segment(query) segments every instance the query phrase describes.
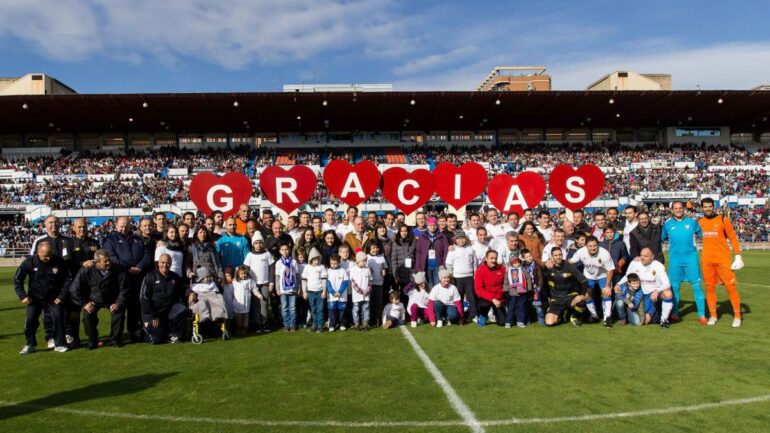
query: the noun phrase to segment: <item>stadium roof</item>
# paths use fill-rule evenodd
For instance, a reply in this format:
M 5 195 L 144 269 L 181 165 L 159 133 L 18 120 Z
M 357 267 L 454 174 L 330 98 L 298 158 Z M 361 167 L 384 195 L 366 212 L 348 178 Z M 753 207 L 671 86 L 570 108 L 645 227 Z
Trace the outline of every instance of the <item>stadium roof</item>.
M 733 132 L 770 131 L 770 91 L 582 91 L 520 92 L 386 92 L 364 93 L 270 93 L 134 94 L 85 94 L 0 97 L 0 134 L 64 132 L 93 133 L 165 132 L 168 125 L 168 130 L 183 133 L 220 133 L 343 131 L 471 131 L 522 128 L 577 128 L 581 127 L 616 128 L 683 126 L 729 126 Z

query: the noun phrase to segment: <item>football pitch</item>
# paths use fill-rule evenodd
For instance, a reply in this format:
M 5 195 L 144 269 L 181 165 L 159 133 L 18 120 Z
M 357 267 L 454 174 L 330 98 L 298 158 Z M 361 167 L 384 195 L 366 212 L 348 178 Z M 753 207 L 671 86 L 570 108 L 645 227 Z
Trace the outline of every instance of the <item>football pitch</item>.
M 212 340 L 199 345 L 186 344 L 151 346 L 143 344 L 101 348 L 91 353 L 81 349 L 61 354 L 46 349 L 22 358 L 24 311 L 12 288 L 13 268 L 0 268 L 0 432 L 72 431 L 161 432 L 227 432 L 234 431 L 283 432 L 483 432 L 770 432 L 770 252 L 743 253 L 746 266 L 738 275 L 744 321 L 743 328 L 731 329 L 732 313 L 725 289 L 718 287 L 720 321 L 711 328 L 698 324 L 689 286 L 682 288 L 684 321 L 665 330 L 657 326 L 604 328 L 599 324 L 546 328 L 535 325 L 525 329 L 475 326 L 357 331 L 318 334 L 277 332 L 224 341 Z M 106 335 L 110 322 L 103 316 L 99 330 Z

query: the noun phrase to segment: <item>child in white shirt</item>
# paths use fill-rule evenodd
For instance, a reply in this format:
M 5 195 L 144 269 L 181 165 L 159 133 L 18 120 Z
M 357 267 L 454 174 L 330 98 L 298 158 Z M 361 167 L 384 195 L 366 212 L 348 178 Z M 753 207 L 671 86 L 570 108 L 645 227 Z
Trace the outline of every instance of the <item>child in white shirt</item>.
M 351 266 L 349 270 L 350 282 L 352 290 L 353 313 L 354 329 L 365 330 L 369 329 L 370 308 L 369 307 L 370 294 L 372 290 L 372 276 L 371 271 L 367 264 L 368 259 L 366 254 L 359 251 L 356 255 L 356 264 Z
M 433 302 L 433 307 L 435 315 L 435 321 L 430 324 L 438 328 L 443 327 L 443 321 L 446 320 L 448 325 L 459 320 L 461 324 L 462 313 L 458 310 L 457 305 L 460 305 L 461 298 L 457 289 L 451 282 L 451 273 L 445 269 L 439 270 L 439 283 L 432 288 L 428 299 Z
M 321 262 L 321 254 L 316 248 L 312 248 L 309 254 L 309 264 L 305 265 L 302 274 L 303 298 L 308 301 L 312 320 L 312 327 L 307 331 L 320 333 L 323 332 L 324 320 L 324 306 L 327 295 L 326 289 L 327 275 L 327 269 Z
M 404 287 L 404 292 L 408 297 L 408 302 L 407 307 L 410 317 L 411 327 L 415 328 L 420 320 L 419 316 L 421 315 L 424 320 L 428 321 L 428 315 L 427 311 L 430 293 L 428 291 L 426 278 L 424 272 L 416 272 L 413 277 L 414 281 L 408 284 Z
M 392 291 L 389 295 L 390 302 L 384 309 L 382 318 L 383 322 L 382 328 L 387 329 L 394 326 L 404 326 L 406 310 L 404 306 L 400 301 L 400 296 L 398 292 Z
M 249 322 L 249 314 L 251 306 L 252 295 L 262 301 L 263 298 L 255 282 L 250 277 L 250 271 L 248 266 L 242 265 L 236 269 L 236 277 L 232 283 L 232 301 L 236 329 L 236 333 L 243 335 L 247 333 Z

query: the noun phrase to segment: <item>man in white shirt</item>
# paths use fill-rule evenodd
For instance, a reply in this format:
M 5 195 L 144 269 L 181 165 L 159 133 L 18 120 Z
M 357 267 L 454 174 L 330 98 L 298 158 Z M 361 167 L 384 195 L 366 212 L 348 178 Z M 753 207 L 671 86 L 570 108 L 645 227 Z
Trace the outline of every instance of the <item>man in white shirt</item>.
M 625 220 L 621 227 L 618 227 L 618 231 L 623 235 L 623 241 L 626 245 L 627 250 L 630 251 L 631 250 L 630 237 L 631 231 L 636 228 L 638 224 L 637 215 L 637 208 L 634 206 L 627 206 L 624 211 Z
M 324 212 L 324 221 L 322 225 L 322 229 L 324 232 L 330 230 L 337 231 L 338 225 L 336 221 L 336 214 L 334 210 L 328 207 Z
M 347 220 L 347 224 L 339 224 L 337 228 L 337 233 L 340 239 L 344 239 L 346 235 L 354 230 L 354 222 L 358 214 L 358 209 L 354 206 L 349 206 L 346 212 Z
M 632 261 L 629 266 L 625 276 L 615 285 L 614 292 L 617 294 L 621 292 L 621 286 L 627 282 L 627 276 L 632 273 L 638 275 L 641 282 L 641 289 L 643 294 L 645 315 L 645 324 L 651 323 L 658 299 L 662 300 L 662 305 L 660 323 L 662 328 L 668 328 L 669 324 L 669 317 L 673 307 L 673 293 L 671 290 L 671 285 L 664 265 L 654 259 L 654 254 L 650 248 L 646 247 L 641 250 L 639 259 Z
M 591 236 L 586 239 L 586 246 L 578 250 L 569 262 L 574 264 L 580 262 L 583 264 L 584 268 L 583 272 L 586 277 L 592 300 L 590 304 L 586 304 L 594 317 L 595 306 L 593 300 L 597 298 L 598 291 L 601 295 L 604 321 L 605 327 L 611 327 L 612 297 L 612 288 L 611 284 L 612 278 L 615 268 L 613 261 L 608 251 L 598 246 L 598 238 Z
M 490 208 L 486 214 L 487 222 L 484 227 L 487 229 L 487 233 L 490 240 L 494 240 L 497 245 L 505 244 L 505 237 L 506 233 L 505 229 L 499 221 L 499 212 L 495 208 Z
M 553 237 L 552 237 L 550 242 L 545 245 L 542 256 L 541 263 L 545 263 L 551 260 L 552 249 L 555 247 L 559 247 L 562 251 L 564 257 L 568 257 L 569 248 L 569 244 L 565 239 L 566 235 L 564 230 L 560 229 L 556 229 L 553 233 Z
M 546 209 L 541 209 L 538 215 L 538 225 L 536 226 L 537 230 L 541 233 L 544 238 L 546 243 L 550 241 L 553 235 L 553 230 L 552 232 L 551 225 L 550 212 Z
M 520 217 L 518 213 L 514 211 L 508 214 L 507 218 L 507 222 L 503 224 L 503 228 L 506 232 L 513 231 L 517 233 L 520 231 L 521 227 L 520 221 Z

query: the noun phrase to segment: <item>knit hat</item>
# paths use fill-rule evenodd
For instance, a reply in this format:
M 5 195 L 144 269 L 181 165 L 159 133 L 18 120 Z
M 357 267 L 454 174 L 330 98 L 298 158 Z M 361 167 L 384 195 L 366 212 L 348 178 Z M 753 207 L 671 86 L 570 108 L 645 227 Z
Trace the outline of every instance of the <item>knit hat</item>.
M 452 275 L 450 271 L 449 271 L 445 268 L 441 267 L 439 271 L 439 278 L 443 278 L 447 277 L 451 278 Z
M 433 217 L 429 217 L 428 219 L 427 217 L 427 224 L 432 225 L 438 224 L 437 223 L 437 218 Z
M 456 239 L 463 238 L 467 238 L 467 236 L 464 230 L 460 229 L 458 229 L 454 234 L 454 238 Z
M 201 281 L 212 276 L 209 268 L 205 266 L 200 266 L 195 270 L 196 277 L 198 281 Z
M 312 261 L 316 258 L 317 258 L 321 259 L 322 257 L 319 251 L 314 247 L 310 250 L 310 251 L 308 259 L 308 263 L 312 263 Z
M 260 231 L 255 231 L 251 239 L 252 246 L 256 241 L 260 241 L 264 242 L 264 239 Z
M 415 285 L 416 284 L 425 284 L 427 283 L 425 275 L 425 273 L 421 271 L 415 273 L 413 278 L 414 278 Z
M 367 260 L 368 255 L 363 252 L 361 251 L 357 253 L 355 257 L 356 258 L 356 262 L 364 261 Z

